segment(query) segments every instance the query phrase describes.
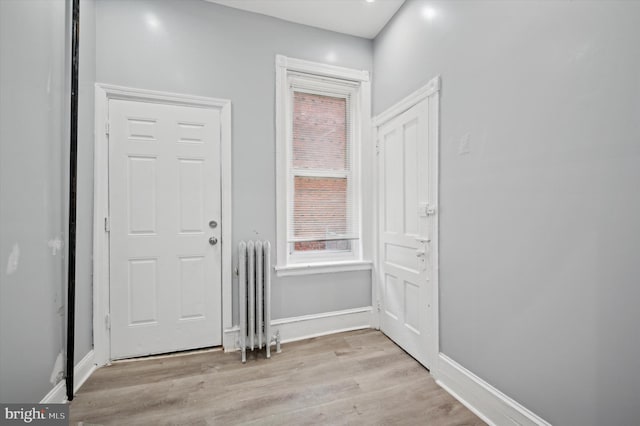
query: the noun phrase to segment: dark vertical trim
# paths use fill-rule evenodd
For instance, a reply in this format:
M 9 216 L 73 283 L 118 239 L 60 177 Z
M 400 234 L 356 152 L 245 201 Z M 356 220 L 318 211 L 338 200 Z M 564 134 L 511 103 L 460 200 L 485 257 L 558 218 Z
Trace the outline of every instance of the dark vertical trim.
M 72 402 L 74 395 L 74 357 L 75 335 L 75 295 L 76 279 L 75 274 L 76 252 L 76 221 L 77 189 L 77 144 L 78 122 L 78 86 L 79 64 L 79 33 L 80 27 L 79 16 L 79 0 L 73 0 L 72 19 L 71 71 L 70 145 L 70 189 L 69 195 L 68 272 L 67 307 L 66 388 L 67 400 Z

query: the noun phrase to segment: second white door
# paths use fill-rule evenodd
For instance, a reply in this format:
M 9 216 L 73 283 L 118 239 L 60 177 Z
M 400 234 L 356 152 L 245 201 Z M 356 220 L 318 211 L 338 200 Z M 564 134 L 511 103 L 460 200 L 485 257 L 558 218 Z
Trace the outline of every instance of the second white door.
M 429 149 L 429 100 L 424 100 L 403 113 L 378 126 L 379 170 L 378 190 L 379 204 L 379 292 L 381 299 L 381 330 L 411 355 L 428 368 L 431 366 L 434 343 L 434 317 L 431 274 L 433 270 L 433 254 L 431 248 L 434 206 L 432 187 L 435 183 L 431 177 L 431 161 Z
M 221 345 L 221 236 L 220 141 L 220 115 L 218 110 L 202 108 L 121 100 L 109 100 L 110 133 L 109 138 L 110 280 L 111 357 L 115 359 Z

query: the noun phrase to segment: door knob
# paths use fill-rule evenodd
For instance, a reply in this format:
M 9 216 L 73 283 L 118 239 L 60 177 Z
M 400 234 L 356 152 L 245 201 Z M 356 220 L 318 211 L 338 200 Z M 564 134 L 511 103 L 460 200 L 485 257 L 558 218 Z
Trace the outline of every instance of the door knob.
M 218 241 L 218 239 L 214 236 L 213 236 L 209 238 L 209 241 L 210 245 L 216 245 Z

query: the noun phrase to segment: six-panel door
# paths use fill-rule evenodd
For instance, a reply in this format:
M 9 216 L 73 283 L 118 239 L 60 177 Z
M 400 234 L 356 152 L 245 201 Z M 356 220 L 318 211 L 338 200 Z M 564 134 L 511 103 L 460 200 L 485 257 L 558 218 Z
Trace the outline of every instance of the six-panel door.
M 111 359 L 221 345 L 221 247 L 210 243 L 211 236 L 220 239 L 221 196 L 220 191 L 220 113 L 212 109 L 120 100 L 109 100 L 110 137 L 109 142 L 110 268 Z

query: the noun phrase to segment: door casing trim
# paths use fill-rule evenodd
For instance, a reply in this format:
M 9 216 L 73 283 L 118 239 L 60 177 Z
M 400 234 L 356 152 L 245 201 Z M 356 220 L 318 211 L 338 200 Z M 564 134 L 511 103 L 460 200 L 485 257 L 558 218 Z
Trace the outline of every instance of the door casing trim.
M 109 216 L 109 191 L 108 168 L 109 150 L 108 137 L 109 129 L 108 104 L 111 99 L 125 100 L 205 108 L 219 111 L 221 122 L 220 170 L 221 178 L 221 238 L 222 330 L 222 336 L 225 329 L 232 328 L 232 199 L 231 122 L 231 101 L 229 100 L 126 87 L 100 83 L 95 83 L 94 179 L 93 222 L 93 329 L 94 361 L 97 366 L 102 366 L 110 363 L 109 302 L 109 240 L 106 221 Z
M 433 270 L 431 275 L 432 289 L 432 318 L 433 322 L 432 335 L 434 340 L 430 346 L 431 350 L 428 355 L 431 362 L 430 373 L 436 377 L 438 373 L 439 349 L 439 206 L 439 189 L 440 183 L 439 160 L 440 130 L 440 102 L 441 76 L 436 76 L 429 80 L 426 84 L 376 116 L 372 120 L 372 139 L 378 153 L 378 131 L 379 127 L 423 101 L 428 99 L 428 134 L 429 140 L 428 152 L 430 153 L 429 164 L 431 171 L 430 178 L 434 183 L 429 189 L 432 193 L 435 211 L 431 247 L 433 255 Z M 380 331 L 382 303 L 382 293 L 381 288 L 383 281 L 380 275 L 379 231 L 379 187 L 378 154 L 373 157 L 374 183 L 374 215 L 372 236 L 375 235 L 372 281 L 372 326 Z

